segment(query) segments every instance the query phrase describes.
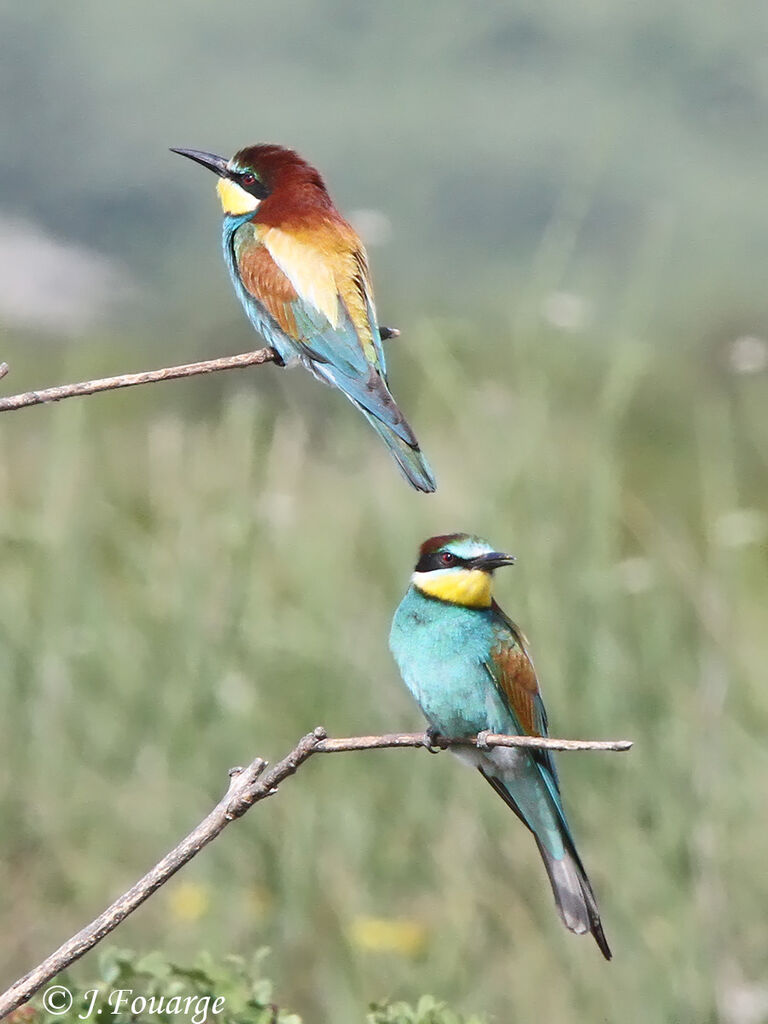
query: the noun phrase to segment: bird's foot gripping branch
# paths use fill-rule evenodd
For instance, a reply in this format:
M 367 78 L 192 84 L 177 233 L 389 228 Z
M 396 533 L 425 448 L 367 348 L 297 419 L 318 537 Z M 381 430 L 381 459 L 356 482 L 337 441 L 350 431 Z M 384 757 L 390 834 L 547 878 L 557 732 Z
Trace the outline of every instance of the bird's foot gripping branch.
M 223 371 L 272 363 L 280 367 L 286 365 L 274 347 L 265 347 L 251 352 L 133 373 L 50 387 L 0 398 L 0 412 L 13 411 L 31 406 L 57 402 L 68 398 L 88 396 L 102 392 Z M 381 340 L 388 340 L 401 336 L 397 328 L 379 327 Z M 6 362 L 0 362 L 0 379 L 8 375 L 11 370 Z

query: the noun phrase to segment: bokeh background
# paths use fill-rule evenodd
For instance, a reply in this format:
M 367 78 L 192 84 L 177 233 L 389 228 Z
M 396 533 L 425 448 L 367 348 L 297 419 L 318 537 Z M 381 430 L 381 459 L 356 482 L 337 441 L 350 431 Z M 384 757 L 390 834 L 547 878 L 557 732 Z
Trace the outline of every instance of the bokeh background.
M 245 953 L 268 944 L 279 1000 L 314 1021 L 359 1022 L 370 999 L 433 994 L 494 1020 L 725 1022 L 768 1021 L 768 747 L 766 598 L 768 403 L 767 19 L 764 4 L 566 2 L 273 2 L 60 3 L 0 4 L 0 357 L 11 365 L 4 393 L 258 347 L 231 293 L 219 252 L 219 216 L 210 176 L 167 152 L 170 144 L 229 153 L 254 140 L 292 144 L 317 165 L 369 244 L 381 320 L 403 330 L 390 355 L 392 386 L 436 468 L 440 487 L 434 498 L 410 493 L 375 437 L 342 398 L 300 374 L 270 367 L 91 398 L 4 416 L 0 449 L 0 981 L 8 983 L 99 911 L 197 822 L 225 787 L 227 769 L 259 753 L 274 760 L 317 723 L 336 735 L 422 726 L 387 651 L 388 626 L 420 541 L 429 534 L 467 528 L 518 554 L 518 566 L 498 577 L 499 599 L 530 635 L 556 735 L 634 738 L 632 754 L 560 756 L 568 812 L 600 899 L 614 963 L 561 928 L 533 842 L 493 793 L 452 758 L 403 750 L 319 759 L 221 838 L 120 930 L 116 943 L 190 959 L 198 950 Z

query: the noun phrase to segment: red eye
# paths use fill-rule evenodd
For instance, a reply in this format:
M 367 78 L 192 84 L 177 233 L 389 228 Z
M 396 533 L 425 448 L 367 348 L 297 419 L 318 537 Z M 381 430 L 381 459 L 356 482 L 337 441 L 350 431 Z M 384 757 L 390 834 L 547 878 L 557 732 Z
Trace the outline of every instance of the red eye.
M 440 557 L 442 564 L 446 566 L 450 566 L 454 564 L 456 559 L 452 553 L 448 552 L 443 552 Z
M 249 186 L 253 185 L 256 181 L 256 176 L 252 173 L 248 172 L 243 175 L 241 179 L 244 185 Z

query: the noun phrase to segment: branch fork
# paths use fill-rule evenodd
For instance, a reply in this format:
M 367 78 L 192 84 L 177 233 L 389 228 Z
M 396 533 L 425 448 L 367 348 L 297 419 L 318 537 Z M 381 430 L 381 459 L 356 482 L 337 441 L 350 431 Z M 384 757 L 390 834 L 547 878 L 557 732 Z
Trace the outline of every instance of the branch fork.
M 281 760 L 271 767 L 263 758 L 257 756 L 247 767 L 230 768 L 227 792 L 206 818 L 130 889 L 111 904 L 106 910 L 0 996 L 0 1019 L 28 1001 L 41 987 L 95 946 L 219 834 L 230 823 L 244 814 L 256 803 L 276 793 L 280 784 L 293 774 L 315 754 L 346 752 L 390 748 L 426 748 L 435 752 L 457 745 L 481 747 L 487 749 L 497 746 L 570 751 L 627 751 L 632 745 L 630 741 L 587 741 L 482 733 L 475 737 L 453 739 L 431 733 L 400 733 L 331 739 L 321 726 L 299 739 L 295 747 Z

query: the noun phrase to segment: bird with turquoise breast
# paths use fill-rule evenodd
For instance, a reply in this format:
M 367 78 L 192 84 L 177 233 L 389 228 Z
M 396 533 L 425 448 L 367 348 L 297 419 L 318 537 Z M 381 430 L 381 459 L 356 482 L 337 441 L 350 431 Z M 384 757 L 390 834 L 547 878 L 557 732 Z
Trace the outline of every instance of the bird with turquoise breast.
M 435 479 L 412 431 L 389 390 L 382 338 L 393 332 L 378 325 L 366 251 L 356 232 L 335 208 L 319 172 L 289 148 L 264 144 L 243 148 L 230 160 L 205 152 L 182 149 L 172 150 L 211 169 L 218 177 L 217 189 L 224 215 L 222 236 L 224 255 L 235 290 L 251 322 L 284 363 L 299 361 L 319 379 L 340 389 L 364 416 L 384 441 L 409 483 L 420 492 L 435 491 Z
M 426 717 L 432 734 L 453 738 L 477 736 L 486 732 L 546 737 L 547 718 L 526 637 L 493 599 L 493 571 L 514 562 L 514 557 L 494 550 L 486 541 L 471 535 L 458 533 L 432 537 L 422 545 L 409 588 L 394 617 L 389 644 L 405 682 Z M 594 893 L 579 856 L 564 811 L 555 764 L 550 751 L 496 746 L 484 750 L 482 734 L 476 747 L 454 747 L 454 753 L 479 771 L 533 834 L 544 863 L 561 918 L 571 932 L 592 934 L 606 959 L 611 958 Z

